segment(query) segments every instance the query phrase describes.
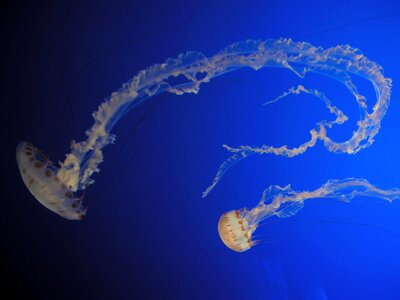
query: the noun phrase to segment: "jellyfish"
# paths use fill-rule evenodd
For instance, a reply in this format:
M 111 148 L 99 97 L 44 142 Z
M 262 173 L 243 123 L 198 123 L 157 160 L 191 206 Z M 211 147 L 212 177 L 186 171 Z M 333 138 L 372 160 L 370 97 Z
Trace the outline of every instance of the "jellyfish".
M 82 197 L 77 197 L 76 194 L 61 183 L 56 175 L 59 169 L 58 167 L 45 156 L 41 150 L 26 142 L 21 142 L 17 147 L 16 155 L 17 157 L 17 161 L 21 174 L 24 183 L 35 198 L 47 208 L 52 211 L 57 213 L 67 219 L 73 220 L 82 219 L 85 214 L 86 209 L 83 208 L 82 203 Z
M 319 188 L 312 191 L 296 191 L 292 189 L 290 185 L 283 187 L 276 185 L 272 185 L 263 192 L 260 202 L 257 206 L 249 210 L 245 208 L 230 211 L 226 213 L 222 214 L 218 223 L 218 229 L 219 235 L 223 243 L 229 248 L 237 252 L 243 252 L 253 247 L 258 242 L 253 239 L 253 234 L 259 225 L 261 221 L 275 216 L 279 218 L 286 218 L 291 217 L 303 208 L 305 200 L 333 198 L 340 201 L 349 202 L 356 197 L 369 197 L 382 199 L 391 202 L 396 199 L 400 199 L 400 189 L 396 188 L 384 190 L 370 184 L 366 179 L 350 178 L 345 179 L 330 179 Z
M 306 42 L 296 42 L 287 38 L 264 40 L 248 40 L 232 44 L 213 56 L 207 57 L 200 52 L 192 51 L 180 55 L 174 59 L 169 58 L 163 63 L 154 65 L 140 72 L 102 102 L 93 114 L 94 125 L 86 131 L 86 139 L 80 142 L 72 141 L 70 151 L 62 162 L 57 165 L 31 144 L 25 141 L 18 145 L 16 153 L 17 161 L 22 178 L 29 191 L 43 205 L 64 218 L 75 220 L 81 219 L 86 212 L 82 205 L 82 196 L 87 187 L 94 183 L 93 176 L 100 171 L 99 166 L 103 160 L 103 149 L 115 141 L 115 135 L 111 132 L 113 128 L 126 114 L 151 97 L 164 92 L 180 95 L 187 93 L 198 93 L 201 85 L 208 82 L 213 78 L 244 67 L 248 67 L 257 70 L 267 67 L 286 68 L 302 78 L 310 71 L 341 81 L 354 97 L 361 111 L 361 117 L 357 124 L 358 128 L 347 141 L 338 143 L 329 138 L 328 131 L 332 126 L 341 124 L 348 119 L 322 92 L 301 86 L 291 89 L 273 101 L 278 101 L 289 94 L 308 93 L 322 100 L 335 118 L 331 121 L 321 121 L 310 131 L 311 139 L 294 148 L 266 146 L 257 147 L 241 146 L 236 148 L 225 146 L 233 155 L 221 165 L 210 187 L 205 190 L 203 196 L 208 195 L 229 168 L 238 161 L 254 153 L 263 154 L 267 153 L 292 157 L 303 153 L 321 140 L 330 152 L 353 154 L 371 145 L 390 102 L 391 80 L 384 77 L 382 69 L 378 64 L 365 57 L 359 50 L 348 45 L 340 45 L 326 49 L 314 46 Z M 368 107 L 365 97 L 359 94 L 351 79 L 352 75 L 363 77 L 370 81 L 375 88 L 377 101 L 372 108 Z

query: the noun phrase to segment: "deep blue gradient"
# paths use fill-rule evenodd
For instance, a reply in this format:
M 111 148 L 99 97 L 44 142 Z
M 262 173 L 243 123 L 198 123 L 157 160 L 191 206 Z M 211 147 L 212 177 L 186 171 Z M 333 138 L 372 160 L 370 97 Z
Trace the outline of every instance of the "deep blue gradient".
M 264 242 L 244 253 L 235 253 L 224 246 L 219 239 L 217 225 L 220 215 L 229 210 L 256 205 L 264 189 L 273 184 L 290 185 L 296 190 L 317 188 L 331 178 L 361 177 L 382 188 L 400 187 L 399 167 L 400 129 L 400 5 L 395 1 L 343 1 L 242 1 L 222 0 L 184 1 L 174 0 L 102 1 L 51 1 L 5 4 L 1 10 L 2 36 L 1 97 L 2 161 L 1 168 L 4 187 L 1 214 L 1 272 L 9 279 L 5 282 L 14 294 L 29 294 L 34 299 L 382 299 L 400 299 L 400 204 L 362 198 L 348 204 L 330 200 L 311 200 L 296 216 L 286 219 L 271 219 L 256 231 L 256 236 Z M 383 66 L 385 75 L 393 79 L 392 101 L 375 143 L 356 155 L 332 154 L 320 144 L 303 155 L 291 159 L 273 156 L 253 156 L 235 165 L 206 199 L 201 199 L 201 193 L 210 183 L 219 165 L 229 154 L 220 145 L 297 145 L 307 140 L 315 123 L 330 116 L 321 102 L 307 95 L 291 96 L 281 102 L 266 106 L 261 105 L 297 83 L 322 91 L 351 118 L 348 123 L 332 131 L 330 135 L 338 140 L 347 140 L 355 128 L 359 113 L 355 102 L 342 85 L 334 80 L 311 74 L 303 81 L 287 70 L 266 68 L 259 71 L 244 69 L 223 76 L 202 87 L 198 95 L 159 95 L 128 114 L 114 129 L 118 142 L 105 150 L 105 160 L 94 184 L 87 189 L 85 203 L 90 204 L 86 218 L 79 222 L 65 220 L 41 206 L 29 193 L 20 178 L 14 156 L 17 143 L 26 139 L 41 148 L 55 161 L 63 159 L 72 139 L 81 140 L 92 123 L 91 114 L 103 99 L 142 69 L 189 50 L 198 50 L 210 56 L 237 40 L 287 37 L 327 48 L 339 44 L 348 44 L 361 49 L 366 56 Z M 356 83 L 372 104 L 376 99 L 371 85 L 360 78 Z

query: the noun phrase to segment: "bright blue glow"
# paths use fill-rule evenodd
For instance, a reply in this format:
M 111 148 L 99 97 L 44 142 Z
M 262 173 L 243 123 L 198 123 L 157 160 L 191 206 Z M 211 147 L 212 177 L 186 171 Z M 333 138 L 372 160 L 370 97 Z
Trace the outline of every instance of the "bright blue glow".
M 13 49 L 22 49 L 29 42 L 41 51 L 26 51 L 24 58 L 10 53 L 14 71 L 7 81 L 9 94 L 20 93 L 25 98 L 16 110 L 17 138 L 26 137 L 46 149 L 50 141 L 56 141 L 54 159 L 63 159 L 64 147 L 92 124 L 88 117 L 102 99 L 138 70 L 192 48 L 211 55 L 230 43 L 248 38 L 290 37 L 326 47 L 347 43 L 361 49 L 366 56 L 384 66 L 385 75 L 393 79 L 392 104 L 373 145 L 354 156 L 333 154 L 318 146 L 303 155 L 292 159 L 269 156 L 254 156 L 239 164 L 225 176 L 223 184 L 206 199 L 200 200 L 200 194 L 227 153 L 220 144 L 234 145 L 287 144 L 296 145 L 308 137 L 308 130 L 327 113 L 322 104 L 312 97 L 290 97 L 274 105 L 262 106 L 264 102 L 301 81 L 288 71 L 271 69 L 263 71 L 240 70 L 219 78 L 204 87 L 198 95 L 170 96 L 164 101 L 161 96 L 136 113 L 132 112 L 114 128 L 119 142 L 106 150 L 105 172 L 96 177 L 97 184 L 87 191 L 87 199 L 93 202 L 88 217 L 78 225 L 65 222 L 35 204 L 15 200 L 6 211 L 10 213 L 8 228 L 15 228 L 16 234 L 7 236 L 6 240 L 18 241 L 19 248 L 30 249 L 28 254 L 21 250 L 7 253 L 15 271 L 38 295 L 53 295 L 47 284 L 39 282 L 39 271 L 53 278 L 51 282 L 67 295 L 105 295 L 109 297 L 197 299 L 209 298 L 266 299 L 398 299 L 399 255 L 400 239 L 384 230 L 400 233 L 399 205 L 359 200 L 352 204 L 330 203 L 310 204 L 292 218 L 258 228 L 266 242 L 239 256 L 225 248 L 219 239 L 215 225 L 221 213 L 234 208 L 253 207 L 265 187 L 274 184 L 285 185 L 291 183 L 294 189 L 308 189 L 320 186 L 329 178 L 362 177 L 383 188 L 399 186 L 398 173 L 399 126 L 400 114 L 398 107 L 400 70 L 398 32 L 400 24 L 398 3 L 379 1 L 324 1 L 310 3 L 261 1 L 252 5 L 244 1 L 232 6 L 232 1 L 202 1 L 197 4 L 172 3 L 163 1 L 121 2 L 95 4 L 81 2 L 74 7 L 67 19 L 64 34 L 60 36 L 61 27 L 68 10 L 67 5 L 43 10 L 54 15 L 49 21 L 42 11 L 27 19 L 29 30 L 21 23 Z M 351 97 L 339 84 L 316 75 L 305 79 L 308 87 L 324 91 L 352 120 L 333 134 L 337 140 L 344 139 L 354 130 L 359 111 Z M 68 88 L 74 83 L 66 113 L 66 121 L 61 124 L 65 96 L 60 77 L 60 48 L 63 52 L 65 84 Z M 374 92 L 367 82 L 359 81 L 360 88 L 374 100 Z M 19 186 L 17 190 L 18 199 L 29 198 L 29 194 Z M 152 32 L 161 32 L 135 42 L 129 41 Z M 98 56 L 97 60 L 87 66 L 74 82 L 75 76 L 86 64 Z M 139 128 L 133 125 L 149 110 Z M 111 49 L 118 49 L 106 55 L 100 56 Z

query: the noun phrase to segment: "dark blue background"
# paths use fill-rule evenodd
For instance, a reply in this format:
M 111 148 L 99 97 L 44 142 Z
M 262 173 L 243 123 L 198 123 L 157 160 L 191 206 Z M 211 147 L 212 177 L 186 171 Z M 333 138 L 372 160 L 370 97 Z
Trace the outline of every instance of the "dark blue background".
M 116 1 L 59 1 L 11 2 L 1 4 L 2 43 L 1 88 L 2 171 L 1 250 L 3 283 L 15 296 L 24 294 L 40 299 L 400 299 L 400 205 L 372 199 L 357 199 L 351 204 L 322 200 L 311 201 L 293 218 L 270 221 L 255 232 L 263 243 L 244 253 L 233 253 L 220 242 L 216 225 L 221 214 L 231 209 L 256 206 L 264 188 L 272 184 L 292 184 L 294 189 L 315 189 L 331 178 L 362 177 L 383 188 L 399 187 L 400 107 L 400 5 L 395 1 L 218 1 L 214 0 L 200 1 Z M 355 128 L 358 112 L 355 102 L 338 82 L 312 74 L 302 81 L 286 70 L 264 69 L 260 71 L 240 70 L 216 79 L 203 87 L 198 95 L 159 95 L 131 113 L 116 126 L 117 143 L 105 149 L 105 161 L 94 185 L 87 190 L 86 201 L 90 206 L 86 218 L 80 222 L 67 221 L 45 209 L 30 195 L 20 179 L 14 156 L 17 143 L 25 139 L 44 149 L 54 161 L 63 159 L 72 139 L 81 140 L 92 123 L 91 114 L 103 99 L 143 68 L 189 50 L 198 50 L 210 56 L 233 42 L 250 38 L 261 39 L 289 37 L 325 47 L 348 44 L 361 49 L 366 56 L 382 65 L 387 76 L 393 79 L 392 102 L 374 144 L 356 155 L 332 154 L 320 145 L 293 159 L 271 156 L 254 156 L 237 164 L 206 199 L 201 199 L 201 192 L 211 181 L 220 163 L 229 155 L 220 145 L 297 145 L 309 138 L 309 130 L 320 120 L 329 116 L 323 106 L 317 99 L 302 95 L 268 106 L 260 105 L 298 83 L 324 91 L 351 118 L 347 125 L 330 132 L 337 140 L 346 140 Z M 357 80 L 361 90 L 374 104 L 375 98 L 372 86 L 361 80 Z

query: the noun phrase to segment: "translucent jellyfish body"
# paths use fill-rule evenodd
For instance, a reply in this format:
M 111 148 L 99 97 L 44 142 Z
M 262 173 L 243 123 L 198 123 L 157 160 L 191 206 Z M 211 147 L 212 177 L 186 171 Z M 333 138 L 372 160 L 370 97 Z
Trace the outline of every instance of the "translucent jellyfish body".
M 41 151 L 30 144 L 22 141 L 17 147 L 16 156 L 17 162 L 23 181 L 35 198 L 43 205 L 50 210 L 67 219 L 74 220 L 81 220 L 85 214 L 85 210 L 81 206 L 82 199 L 75 197 L 75 193 L 67 187 L 58 179 L 57 174 L 58 169 Z
M 252 235 L 257 226 L 250 225 L 246 219 L 244 218 L 239 210 L 234 210 L 223 214 L 220 219 L 218 225 L 218 231 L 221 239 L 226 246 L 231 249 L 238 252 L 242 252 L 248 250 L 254 245 L 254 241 L 252 239 Z
M 395 189 L 381 190 L 364 179 L 348 178 L 341 180 L 330 180 L 316 190 L 310 191 L 294 191 L 289 185 L 285 187 L 276 186 L 272 186 L 265 190 L 258 205 L 252 209 L 248 210 L 244 208 L 226 213 L 221 216 L 218 226 L 218 232 L 223 243 L 229 248 L 237 252 L 242 252 L 248 250 L 256 244 L 253 238 L 253 234 L 262 220 L 275 216 L 281 218 L 285 218 L 293 216 L 303 207 L 306 200 L 331 198 L 347 202 L 356 197 L 370 197 L 382 199 L 392 202 L 394 200 L 400 198 L 400 189 L 396 188 Z
M 87 139 L 80 142 L 72 141 L 70 152 L 59 166 L 52 165 L 51 169 L 58 183 L 54 185 L 54 179 L 42 175 L 36 167 L 25 162 L 25 158 L 19 146 L 17 150 L 17 160 L 25 163 L 19 163 L 21 174 L 28 189 L 42 204 L 49 208 L 62 207 L 62 210 L 51 209 L 63 217 L 75 214 L 76 208 L 67 206 L 61 192 L 65 190 L 72 193 L 85 190 L 93 181 L 93 175 L 100 171 L 99 166 L 103 159 L 103 149 L 116 139 L 111 131 L 114 126 L 124 115 L 147 99 L 164 91 L 178 95 L 186 93 L 198 93 L 201 84 L 209 82 L 213 78 L 244 67 L 249 67 L 256 70 L 266 67 L 276 67 L 288 69 L 303 78 L 309 71 L 339 80 L 354 97 L 361 111 L 361 118 L 357 123 L 357 128 L 346 142 L 335 142 L 328 136 L 328 131 L 332 126 L 341 124 L 348 119 L 340 109 L 331 104 L 330 100 L 321 92 L 301 86 L 291 88 L 275 100 L 277 101 L 289 94 L 308 93 L 322 100 L 334 116 L 334 120 L 318 122 L 315 128 L 311 129 L 309 140 L 294 148 L 289 148 L 285 145 L 277 147 L 264 145 L 259 147 L 241 146 L 236 148 L 224 146 L 234 154 L 221 165 L 211 185 L 203 194 L 204 197 L 211 191 L 229 168 L 238 161 L 254 153 L 264 154 L 268 153 L 290 157 L 302 154 L 321 140 L 330 152 L 353 154 L 370 145 L 379 130 L 382 119 L 389 105 L 391 88 L 391 80 L 384 77 L 381 67 L 364 56 L 359 50 L 346 45 L 341 45 L 326 49 L 314 46 L 305 42 L 295 42 L 290 39 L 281 38 L 262 41 L 249 40 L 233 44 L 211 57 L 207 57 L 199 52 L 192 51 L 180 55 L 175 59 L 167 59 L 163 64 L 156 64 L 140 72 L 104 101 L 93 114 L 94 125 L 86 131 Z M 373 107 L 368 107 L 365 97 L 358 93 L 356 87 L 351 80 L 351 76 L 360 76 L 371 82 L 376 92 L 377 99 Z M 36 186 L 28 183 L 27 178 L 39 182 L 44 190 L 38 190 Z M 178 76 L 187 80 L 175 85 L 172 79 Z M 21 165 L 26 173 L 22 173 Z M 55 200 L 54 195 L 60 197 Z M 60 203 L 50 204 L 55 201 Z

